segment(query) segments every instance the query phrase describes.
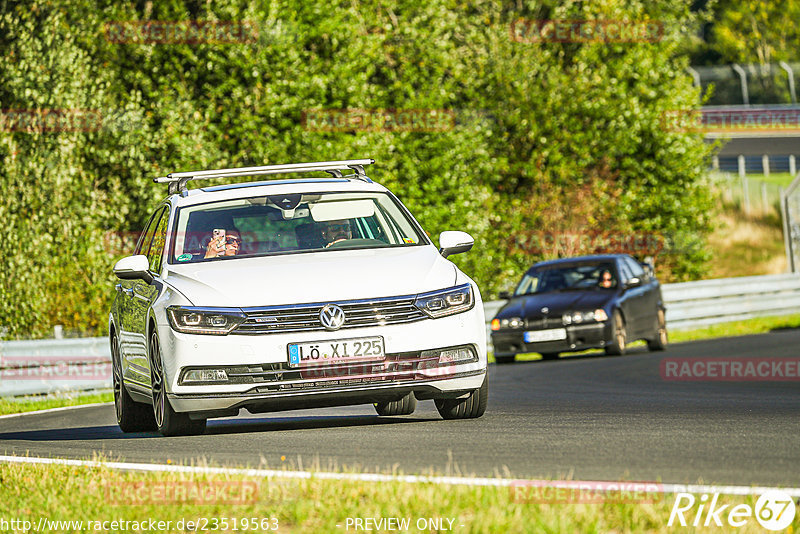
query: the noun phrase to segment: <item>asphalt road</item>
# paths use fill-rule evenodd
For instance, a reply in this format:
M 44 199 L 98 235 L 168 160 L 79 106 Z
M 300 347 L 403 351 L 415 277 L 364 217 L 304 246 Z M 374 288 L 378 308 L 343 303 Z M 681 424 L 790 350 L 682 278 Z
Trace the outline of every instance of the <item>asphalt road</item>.
M 371 472 L 433 473 L 524 478 L 568 477 L 587 480 L 658 480 L 675 483 L 751 484 L 800 486 L 800 382 L 675 382 L 662 380 L 658 367 L 663 357 L 798 357 L 800 330 L 783 330 L 764 335 L 672 345 L 666 353 L 649 353 L 642 347 L 623 357 L 609 357 L 599 354 L 490 367 L 490 401 L 486 415 L 478 420 L 441 421 L 431 401 L 421 402 L 413 416 L 378 418 L 370 406 L 287 412 L 210 421 L 204 436 L 164 438 L 151 433 L 125 435 L 116 427 L 113 406 L 89 407 L 67 411 L 0 419 L 0 450 L 3 454 L 85 458 L 101 452 L 107 459 L 143 462 L 188 462 L 204 459 L 213 465 L 338 469 L 355 468 Z

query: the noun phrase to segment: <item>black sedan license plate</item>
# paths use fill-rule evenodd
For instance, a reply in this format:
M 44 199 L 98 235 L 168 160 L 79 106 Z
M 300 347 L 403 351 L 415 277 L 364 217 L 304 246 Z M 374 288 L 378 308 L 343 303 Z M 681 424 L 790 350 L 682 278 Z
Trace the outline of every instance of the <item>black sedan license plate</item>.
M 384 342 L 382 337 L 366 337 L 347 339 L 288 344 L 289 366 L 293 368 L 354 362 L 375 361 L 381 361 L 385 359 Z

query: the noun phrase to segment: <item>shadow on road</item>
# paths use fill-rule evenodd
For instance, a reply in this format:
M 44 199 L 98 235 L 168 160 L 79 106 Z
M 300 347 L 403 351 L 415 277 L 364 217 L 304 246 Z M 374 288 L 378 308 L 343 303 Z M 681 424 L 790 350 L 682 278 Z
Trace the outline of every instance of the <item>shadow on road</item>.
M 353 415 L 351 416 L 308 416 L 255 419 L 233 418 L 210 420 L 205 435 L 224 435 L 263 432 L 355 427 L 417 423 L 435 420 L 420 418 Z M 41 429 L 0 433 L 0 442 L 4 440 L 29 441 L 55 441 L 123 440 L 147 438 L 163 438 L 160 434 L 153 432 L 124 433 L 115 425 Z M 179 437 L 178 439 L 192 439 L 189 437 Z

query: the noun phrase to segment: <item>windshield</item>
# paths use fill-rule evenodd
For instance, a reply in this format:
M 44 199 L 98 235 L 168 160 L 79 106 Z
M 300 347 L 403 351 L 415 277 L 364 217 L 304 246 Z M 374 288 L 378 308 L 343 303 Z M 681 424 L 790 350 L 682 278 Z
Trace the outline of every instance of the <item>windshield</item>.
M 262 196 L 208 203 L 181 208 L 178 212 L 170 263 L 187 263 L 316 251 L 414 246 L 428 243 L 396 201 L 387 193 L 315 193 Z
M 612 262 L 597 262 L 593 263 L 586 263 L 548 266 L 526 273 L 515 291 L 515 296 L 556 291 L 576 290 L 612 289 L 617 287 L 617 277 Z

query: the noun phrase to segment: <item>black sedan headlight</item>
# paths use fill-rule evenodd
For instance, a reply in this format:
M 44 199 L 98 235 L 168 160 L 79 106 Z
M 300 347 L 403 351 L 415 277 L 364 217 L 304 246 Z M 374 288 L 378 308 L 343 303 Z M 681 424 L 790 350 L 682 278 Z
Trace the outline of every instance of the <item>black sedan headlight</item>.
M 432 318 L 437 318 L 467 311 L 471 309 L 474 305 L 474 301 L 471 284 L 465 284 L 463 285 L 418 295 L 414 302 L 414 306 L 422 311 Z
M 522 318 L 518 317 L 501 318 L 494 318 L 491 322 L 491 331 L 497 331 L 501 329 L 511 328 L 514 329 L 520 328 L 524 326 L 524 322 Z
M 591 311 L 580 311 L 563 313 L 562 319 L 563 325 L 574 325 L 588 323 L 608 321 L 608 316 L 603 309 L 598 309 Z
M 226 335 L 246 320 L 246 315 L 239 310 L 233 309 L 172 306 L 167 309 L 167 314 L 172 328 L 178 332 L 194 334 Z

